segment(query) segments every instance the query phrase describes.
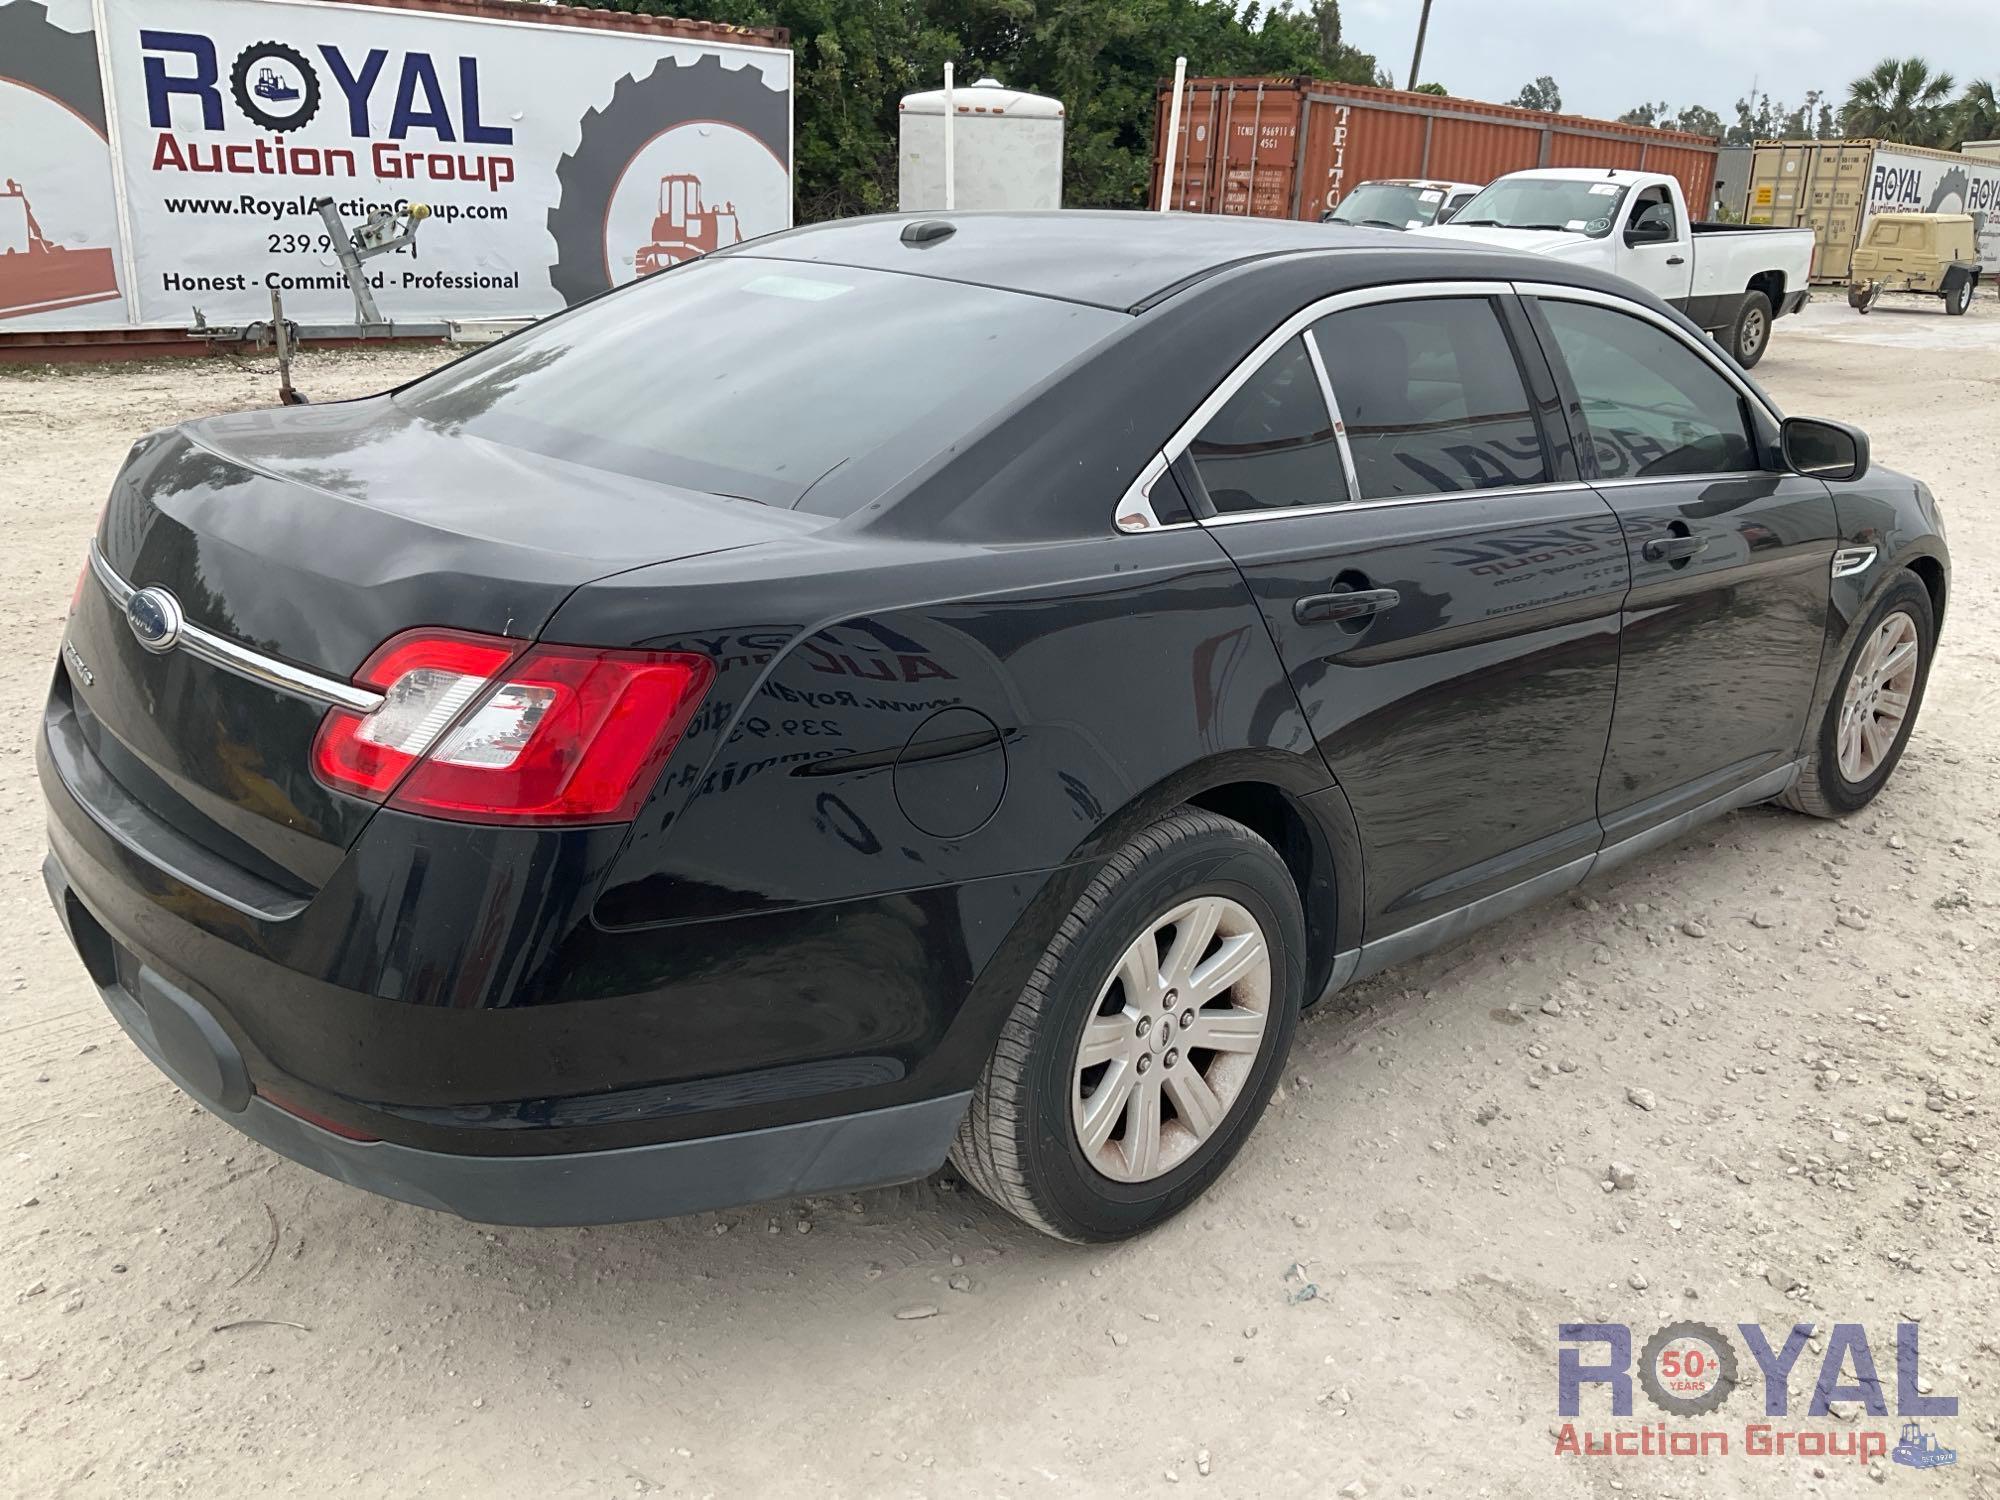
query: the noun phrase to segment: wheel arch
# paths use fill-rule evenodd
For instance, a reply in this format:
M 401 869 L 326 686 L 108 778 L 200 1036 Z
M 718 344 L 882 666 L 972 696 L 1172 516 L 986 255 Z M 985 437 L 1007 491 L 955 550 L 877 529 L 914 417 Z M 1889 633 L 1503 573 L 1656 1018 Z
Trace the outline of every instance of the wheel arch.
M 1100 824 L 1071 858 L 1089 868 L 1146 827 L 1180 806 L 1196 807 L 1240 822 L 1271 844 L 1284 862 L 1299 893 L 1309 943 L 1304 965 L 1306 1002 L 1308 1006 L 1328 992 L 1339 955 L 1360 945 L 1365 870 L 1358 830 L 1345 794 L 1317 759 L 1271 748 L 1223 753 L 1190 766 L 1142 791 Z
M 1760 292 L 1764 294 L 1775 313 L 1782 303 L 1786 290 L 1786 276 L 1782 270 L 1772 269 L 1757 273 L 1750 278 L 1746 286 L 1746 292 Z

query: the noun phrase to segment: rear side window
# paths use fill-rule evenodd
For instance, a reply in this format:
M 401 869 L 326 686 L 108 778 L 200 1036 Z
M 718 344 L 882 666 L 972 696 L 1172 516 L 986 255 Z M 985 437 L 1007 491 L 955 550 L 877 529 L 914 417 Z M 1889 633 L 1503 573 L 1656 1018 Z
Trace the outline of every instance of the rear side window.
M 1345 428 L 1362 499 L 1461 492 L 1548 482 L 1551 472 L 1519 366 L 1491 301 L 1478 298 L 1436 299 L 1370 304 L 1332 314 L 1313 327 Z
M 1301 337 L 1293 337 L 1271 356 L 1207 424 L 1188 449 L 1216 511 L 1229 513 L 1342 503 L 1349 499 L 1334 429 L 1319 382 Z
M 585 305 L 412 384 L 394 399 L 423 420 L 576 464 L 774 505 L 842 514 L 880 493 L 885 470 L 897 478 L 975 430 L 1129 319 L 1104 309 L 922 276 L 737 255 L 688 264 Z M 874 459 L 873 481 L 855 471 Z
M 1760 467 L 1741 395 L 1736 387 L 1680 339 L 1651 322 L 1599 305 L 1546 299 L 1539 304 L 1580 397 L 1590 434 L 1597 478 L 1612 479 L 1752 471 Z

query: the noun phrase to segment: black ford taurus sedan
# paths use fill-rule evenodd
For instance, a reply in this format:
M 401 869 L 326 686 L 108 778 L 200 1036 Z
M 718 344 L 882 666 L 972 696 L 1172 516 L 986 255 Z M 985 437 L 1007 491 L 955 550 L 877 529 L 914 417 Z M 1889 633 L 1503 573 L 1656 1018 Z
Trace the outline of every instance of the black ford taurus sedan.
M 981 1193 L 1054 1235 L 1104 1241 L 1159 1223 L 1213 1183 L 1258 1121 L 1305 1004 L 1745 805 L 1774 799 L 1821 817 L 1853 812 L 1879 793 L 1914 726 L 1949 586 L 1941 519 L 1922 483 L 1872 466 L 1861 433 L 1781 413 L 1689 323 L 1628 283 L 1558 263 L 1362 230 L 1185 217 L 1066 214 L 858 220 L 764 238 L 604 296 L 382 397 L 206 419 L 141 439 L 117 479 L 77 589 L 37 746 L 51 821 L 47 885 L 90 975 L 133 1040 L 188 1093 L 265 1145 L 352 1184 L 489 1222 L 576 1223 L 657 1216 L 922 1176 L 951 1158 Z

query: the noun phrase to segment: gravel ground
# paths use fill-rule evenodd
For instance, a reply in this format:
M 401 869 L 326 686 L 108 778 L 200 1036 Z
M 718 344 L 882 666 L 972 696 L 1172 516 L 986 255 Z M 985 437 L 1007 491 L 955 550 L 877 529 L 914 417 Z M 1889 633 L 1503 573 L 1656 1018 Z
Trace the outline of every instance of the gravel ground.
M 1885 308 L 1864 320 L 1834 303 L 1782 324 L 1760 375 L 1788 407 L 1866 424 L 1880 461 L 1925 476 L 1949 510 L 1957 585 L 1922 720 L 1898 775 L 1873 809 L 1839 826 L 1760 808 L 1711 826 L 1586 889 L 1355 989 L 1306 1019 L 1280 1096 L 1240 1163 L 1191 1214 L 1137 1244 L 1089 1252 L 1039 1239 L 942 1178 L 893 1190 L 606 1230 L 495 1231 L 356 1193 L 269 1154 L 203 1114 L 146 1064 L 105 1013 L 46 905 L 30 736 L 87 532 L 131 436 L 156 424 L 270 401 L 272 378 L 217 361 L 0 374 L 7 465 L 1 689 L 23 719 L 0 746 L 0 845 L 7 928 L 0 1093 L 0 1488 L 17 1495 L 1167 1494 L 1508 1496 L 1865 1494 L 1878 1482 L 1952 1495 L 2000 1494 L 2000 1253 L 1996 1253 L 1996 748 L 1999 520 L 1984 507 L 2000 465 L 2000 306 L 1985 297 L 1967 319 Z M 1684 1316 L 1720 1325 L 1866 1322 L 1892 1390 L 1894 1320 L 1921 1320 L 1925 1382 L 1961 1398 L 1960 1416 L 1931 1425 L 1960 1461 L 1926 1475 L 1814 1457 L 1582 1460 L 1555 1456 L 1557 1325 L 1582 1318 L 1652 1328 Z M 421 370 L 435 351 L 307 356 L 299 384 L 321 398 L 368 392 Z M 1717 1420 L 1756 1421 L 1756 1381 Z M 1810 1390 L 1816 1351 L 1793 1372 L 1795 1401 Z M 1612 1161 L 1630 1165 L 1630 1188 L 1606 1187 Z

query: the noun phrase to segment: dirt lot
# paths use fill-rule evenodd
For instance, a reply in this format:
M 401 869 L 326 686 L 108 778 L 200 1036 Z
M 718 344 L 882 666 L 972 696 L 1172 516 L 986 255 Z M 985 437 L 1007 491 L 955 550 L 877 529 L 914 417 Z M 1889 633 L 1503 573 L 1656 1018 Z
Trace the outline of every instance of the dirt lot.
M 2000 305 L 1984 297 L 1971 317 L 1819 305 L 1781 326 L 1761 375 L 1787 407 L 1865 423 L 1880 461 L 1927 477 L 1949 511 L 1957 584 L 1923 718 L 1898 777 L 1871 811 L 1844 826 L 1758 809 L 1710 827 L 1588 889 L 1360 987 L 1308 1017 L 1277 1103 L 1240 1163 L 1199 1208 L 1141 1243 L 1089 1252 L 1040 1240 L 947 1181 L 615 1230 L 497 1232 L 353 1192 L 262 1151 L 180 1097 L 117 1031 L 46 907 L 30 736 L 87 533 L 130 437 L 154 424 L 268 401 L 273 380 L 217 362 L 0 375 L 7 636 L 0 686 L 19 719 L 0 750 L 0 835 L 10 936 L 0 1014 L 0 1489 L 23 1496 L 608 1494 L 1473 1496 L 1866 1494 L 1878 1483 L 1949 1495 L 2000 1495 L 2000 1131 L 1996 1044 L 2000 519 L 1989 509 L 2000 468 Z M 1960 1416 L 1929 1424 L 1960 1460 L 1934 1472 L 1741 1450 L 1763 1389 L 1755 1374 L 1714 1422 L 1737 1435 L 1727 1459 L 1556 1458 L 1556 1327 L 1577 1318 L 1630 1323 L 1638 1340 L 1678 1317 L 1718 1324 L 1866 1323 L 1894 1406 L 1894 1322 L 1920 1321 L 1925 1384 L 1961 1398 Z M 310 356 L 299 383 L 321 398 L 369 391 L 419 370 L 433 354 Z M 1798 1413 L 1820 1363 L 1817 1341 L 1790 1379 Z M 1630 1164 L 1633 1186 L 1607 1190 L 1610 1162 Z

